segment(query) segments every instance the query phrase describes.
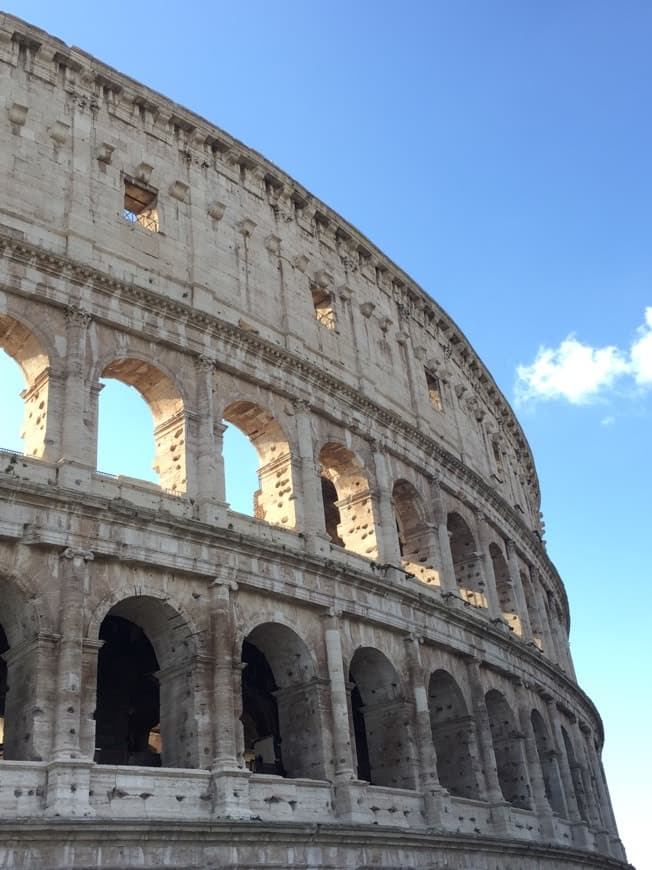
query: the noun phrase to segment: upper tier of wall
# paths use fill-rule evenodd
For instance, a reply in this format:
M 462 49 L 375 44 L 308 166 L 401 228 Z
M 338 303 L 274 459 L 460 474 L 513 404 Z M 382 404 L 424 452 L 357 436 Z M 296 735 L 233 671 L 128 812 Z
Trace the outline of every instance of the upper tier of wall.
M 0 62 L 11 81 L 5 98 L 0 169 L 10 180 L 10 189 L 0 206 L 0 231 L 160 298 L 161 306 L 185 319 L 189 311 L 252 334 L 267 348 L 277 348 L 319 371 L 329 392 L 335 386 L 392 416 L 475 472 L 521 517 L 525 525 L 540 535 L 539 487 L 530 449 L 511 408 L 462 332 L 441 308 L 363 235 L 270 162 L 203 119 L 77 50 L 7 14 L 0 16 Z M 156 195 L 158 232 L 124 220 L 125 185 L 132 181 Z M 333 311 L 334 329 L 317 320 L 315 300 L 322 296 Z M 426 370 L 441 400 L 441 411 L 429 394 Z M 71 296 L 73 302 L 84 303 L 82 286 Z

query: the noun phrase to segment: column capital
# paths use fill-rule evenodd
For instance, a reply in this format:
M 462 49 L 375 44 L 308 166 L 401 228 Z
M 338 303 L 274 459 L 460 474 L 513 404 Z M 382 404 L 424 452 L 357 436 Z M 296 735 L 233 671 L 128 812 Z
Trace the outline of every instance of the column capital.
M 309 401 L 305 399 L 301 398 L 292 399 L 291 404 L 296 414 L 297 413 L 311 413 L 312 407 Z
M 330 607 L 320 614 L 320 618 L 323 622 L 325 632 L 334 631 L 339 633 L 340 629 L 340 622 L 343 611 L 334 607 Z
M 199 353 L 194 359 L 194 364 L 199 371 L 208 373 L 214 370 L 217 366 L 217 362 L 215 358 L 209 354 Z
M 70 305 L 65 308 L 64 314 L 67 325 L 79 327 L 86 329 L 89 326 L 93 318 L 89 311 L 80 306 Z
M 413 652 L 418 651 L 419 647 L 424 644 L 425 636 L 415 631 L 410 631 L 403 639 L 407 649 Z
M 68 547 L 59 555 L 61 559 L 73 560 L 73 561 L 78 562 L 82 561 L 87 562 L 95 560 L 93 551 L 80 548 Z
M 237 582 L 234 578 L 235 573 L 235 569 L 231 569 L 232 573 L 216 576 L 210 584 L 210 587 L 219 591 L 225 590 L 227 595 L 231 592 L 236 592 L 239 587 Z

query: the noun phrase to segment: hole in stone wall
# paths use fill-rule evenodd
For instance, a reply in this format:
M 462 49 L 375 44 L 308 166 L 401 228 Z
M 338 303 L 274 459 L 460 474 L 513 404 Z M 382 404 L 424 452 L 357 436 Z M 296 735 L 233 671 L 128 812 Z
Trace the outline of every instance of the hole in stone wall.
M 124 198 L 122 215 L 128 222 L 140 225 L 145 229 L 152 232 L 159 232 L 159 220 L 157 208 L 157 202 L 158 192 L 153 188 L 135 181 L 129 177 L 125 177 L 124 184 Z
M 313 287 L 311 291 L 313 306 L 316 320 L 322 325 L 329 329 L 334 330 L 336 325 L 332 294 L 320 287 Z
M 442 411 L 443 407 L 441 387 L 439 379 L 429 369 L 425 368 L 424 370 L 426 381 L 429 399 L 433 407 L 438 411 Z

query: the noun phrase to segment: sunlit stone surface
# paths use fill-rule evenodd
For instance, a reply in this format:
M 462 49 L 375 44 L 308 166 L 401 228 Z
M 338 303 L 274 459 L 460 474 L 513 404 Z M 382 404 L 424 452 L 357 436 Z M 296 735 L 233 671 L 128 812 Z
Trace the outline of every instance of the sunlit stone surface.
M 521 870 L 625 866 L 599 758 L 604 735 L 597 711 L 575 682 L 567 640 L 569 617 L 564 587 L 544 549 L 536 472 L 527 442 L 509 406 L 458 327 L 424 292 L 356 230 L 272 164 L 211 124 L 86 55 L 10 16 L 0 16 L 2 198 L 0 202 L 0 344 L 25 373 L 24 455 L 4 452 L 0 466 L 0 639 L 4 761 L 0 762 L 0 867 L 458 868 Z M 151 409 L 157 485 L 96 471 L 100 378 L 131 384 Z M 251 518 L 231 511 L 224 498 L 223 421 L 242 430 L 258 451 L 260 484 Z

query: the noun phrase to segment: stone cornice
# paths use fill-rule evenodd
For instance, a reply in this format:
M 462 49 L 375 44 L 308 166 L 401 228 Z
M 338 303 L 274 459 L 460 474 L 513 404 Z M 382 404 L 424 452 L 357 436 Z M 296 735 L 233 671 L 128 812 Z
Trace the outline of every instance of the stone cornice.
M 104 108 L 110 115 L 159 138 L 178 149 L 190 167 L 213 168 L 268 203 L 274 211 L 282 211 L 304 226 L 308 225 L 322 241 L 363 272 L 369 281 L 396 304 L 399 317 L 411 317 L 444 346 L 473 385 L 474 391 L 495 411 L 496 419 L 507 421 L 517 450 L 526 455 L 523 463 L 535 501 L 540 503 L 540 488 L 529 444 L 509 404 L 464 334 L 457 325 L 425 291 L 353 226 L 260 154 L 203 118 L 153 90 L 120 73 L 88 54 L 11 15 L 3 15 L 8 46 L 19 40 L 29 40 L 33 47 L 27 74 L 45 80 L 53 88 L 61 87 L 79 110 L 97 113 Z M 18 62 L 18 53 L 5 48 L 0 51 L 0 61 L 15 66 Z M 57 75 L 62 67 L 66 75 Z
M 243 347 L 268 363 L 293 375 L 299 374 L 321 392 L 329 394 L 372 417 L 385 429 L 398 434 L 419 448 L 452 476 L 458 485 L 450 490 L 458 490 L 461 483 L 494 510 L 510 537 L 518 537 L 519 543 L 532 561 L 537 562 L 554 588 L 562 606 L 567 625 L 569 621 L 568 601 L 562 580 L 543 547 L 523 521 L 501 496 L 486 483 L 480 475 L 468 467 L 443 446 L 396 414 L 379 405 L 356 389 L 326 372 L 316 364 L 298 356 L 255 333 L 212 315 L 135 284 L 125 282 L 71 258 L 50 252 L 0 230 L 0 256 L 6 255 L 16 262 L 38 264 L 39 269 L 54 276 L 66 276 L 69 284 L 91 285 L 95 291 L 112 295 L 119 293 L 134 304 L 195 328 L 200 332 L 219 337 L 235 346 Z M 51 296 L 45 301 L 68 310 L 70 300 Z M 205 353 L 204 346 L 197 346 L 197 354 Z M 220 363 L 221 368 L 229 370 L 229 366 Z M 165 340 L 158 332 L 157 341 Z

